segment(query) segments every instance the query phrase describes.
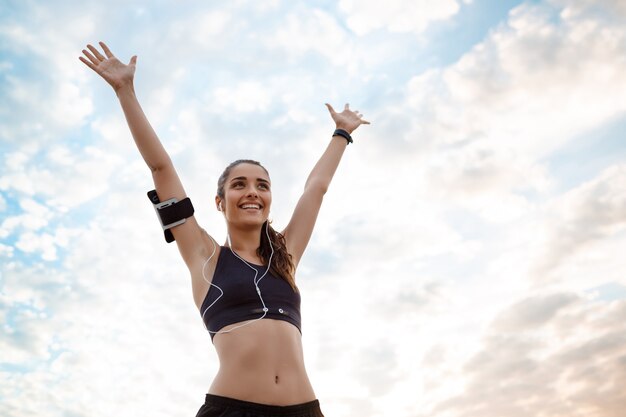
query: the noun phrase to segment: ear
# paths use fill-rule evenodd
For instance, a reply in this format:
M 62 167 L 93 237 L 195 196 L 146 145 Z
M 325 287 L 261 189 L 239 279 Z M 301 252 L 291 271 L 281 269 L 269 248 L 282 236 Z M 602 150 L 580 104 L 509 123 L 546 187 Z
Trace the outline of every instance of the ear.
M 216 206 L 218 211 L 223 211 L 223 206 L 221 200 L 217 195 L 215 198 L 215 200 Z

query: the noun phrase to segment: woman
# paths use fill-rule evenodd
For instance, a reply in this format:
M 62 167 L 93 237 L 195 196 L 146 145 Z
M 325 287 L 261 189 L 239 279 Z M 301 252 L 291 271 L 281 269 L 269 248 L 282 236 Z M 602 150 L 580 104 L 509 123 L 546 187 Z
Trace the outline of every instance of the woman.
M 303 416 L 318 417 L 323 416 L 304 367 L 300 328 L 300 295 L 295 284 L 295 271 L 308 243 L 324 196 L 346 147 L 352 140 L 350 134 L 362 124 L 369 124 L 358 112 L 350 111 L 348 104 L 340 114 L 326 104 L 337 129 L 325 151 L 307 179 L 303 193 L 286 228 L 279 234 L 269 225 L 268 218 L 272 201 L 271 182 L 267 172 L 257 161 L 239 160 L 228 166 L 218 181 L 216 207 L 225 217 L 228 235 L 224 246 L 220 246 L 197 222 L 192 212 L 183 223 L 170 229 L 191 275 L 194 300 L 210 333 L 219 358 L 220 368 L 196 417 L 223 416 Z M 174 198 L 179 202 L 187 197 L 171 160 L 145 116 L 135 95 L 133 83 L 137 57 L 133 56 L 127 65 L 119 61 L 104 43 L 99 42 L 104 54 L 90 44 L 79 59 L 111 85 L 117 94 L 136 145 L 152 173 L 158 198 L 162 201 Z

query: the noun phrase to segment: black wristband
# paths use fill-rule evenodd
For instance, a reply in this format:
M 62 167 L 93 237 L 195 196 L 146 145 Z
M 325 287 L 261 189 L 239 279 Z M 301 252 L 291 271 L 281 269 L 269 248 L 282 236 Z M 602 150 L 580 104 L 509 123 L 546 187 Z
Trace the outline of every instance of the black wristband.
M 353 140 L 348 132 L 342 129 L 336 129 L 333 134 L 332 136 L 340 136 L 346 139 L 347 140 L 347 144 L 349 144 L 353 142 Z

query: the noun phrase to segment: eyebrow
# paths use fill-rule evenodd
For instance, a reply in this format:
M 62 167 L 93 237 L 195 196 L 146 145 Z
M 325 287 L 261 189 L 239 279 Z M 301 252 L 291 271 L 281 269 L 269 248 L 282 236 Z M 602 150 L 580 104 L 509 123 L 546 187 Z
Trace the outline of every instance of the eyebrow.
M 236 177 L 231 180 L 231 184 L 233 181 L 240 180 L 248 180 L 248 178 L 244 176 L 238 176 L 240 177 Z M 261 182 L 269 184 L 270 182 L 267 180 L 263 178 L 257 178 L 256 180 L 259 182 Z

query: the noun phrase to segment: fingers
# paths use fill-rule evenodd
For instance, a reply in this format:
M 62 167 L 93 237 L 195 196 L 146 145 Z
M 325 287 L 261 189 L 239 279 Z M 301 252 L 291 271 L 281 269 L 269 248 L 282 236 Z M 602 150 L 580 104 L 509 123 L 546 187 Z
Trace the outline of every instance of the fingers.
M 88 43 L 87 47 L 93 54 L 98 60 L 100 62 L 104 60 L 105 58 L 96 48 L 89 44 Z
M 353 110 L 354 114 L 360 119 L 360 124 L 370 124 L 370 122 L 366 120 L 363 119 L 363 114 L 358 111 L 359 110 Z
M 352 112 L 360 119 L 362 124 L 370 124 L 370 122 L 362 119 L 363 118 L 363 114 L 358 111 L 360 110 L 353 110 Z
M 104 52 L 106 57 L 101 54 L 99 50 L 90 44 L 87 45 L 88 50 L 84 48 L 82 51 L 86 58 L 80 57 L 79 58 L 82 62 L 93 70 L 98 72 L 98 68 L 99 64 L 108 59 L 116 58 L 108 47 L 104 42 L 100 41 L 99 44 Z M 133 56 L 131 59 L 131 64 L 134 65 L 136 64 L 137 57 Z
M 104 42 L 100 41 L 99 43 L 105 53 L 105 54 L 107 58 L 111 58 L 114 57 L 114 56 L 108 47 Z
M 79 59 L 80 60 L 86 65 L 93 70 L 96 71 L 96 66 L 86 59 L 81 56 Z
M 99 65 L 100 61 L 93 55 L 88 51 L 84 49 L 82 51 L 84 55 L 88 58 L 92 65 L 95 66 Z M 83 60 L 84 62 L 84 59 Z
M 353 113 L 359 118 L 359 124 L 371 124 L 369 121 L 362 119 L 364 115 L 357 110 L 353 110 L 355 111 L 349 109 L 349 103 L 346 103 L 344 107 L 344 111 L 347 111 Z M 325 104 L 331 113 L 331 114 L 335 114 L 336 113 L 334 109 L 330 104 L 326 103 Z
M 97 48 L 96 48 L 90 44 L 86 45 L 89 50 L 83 49 L 82 51 L 85 56 L 89 59 L 94 66 L 97 66 L 103 61 L 107 58 L 114 58 L 114 56 L 108 47 L 104 42 L 99 42 L 99 43 L 103 50 L 106 56 L 106 58 L 99 52 Z M 85 60 L 81 59 L 84 62 L 89 66 Z
M 137 58 L 137 57 L 135 54 L 131 59 L 129 65 L 136 66 Z

